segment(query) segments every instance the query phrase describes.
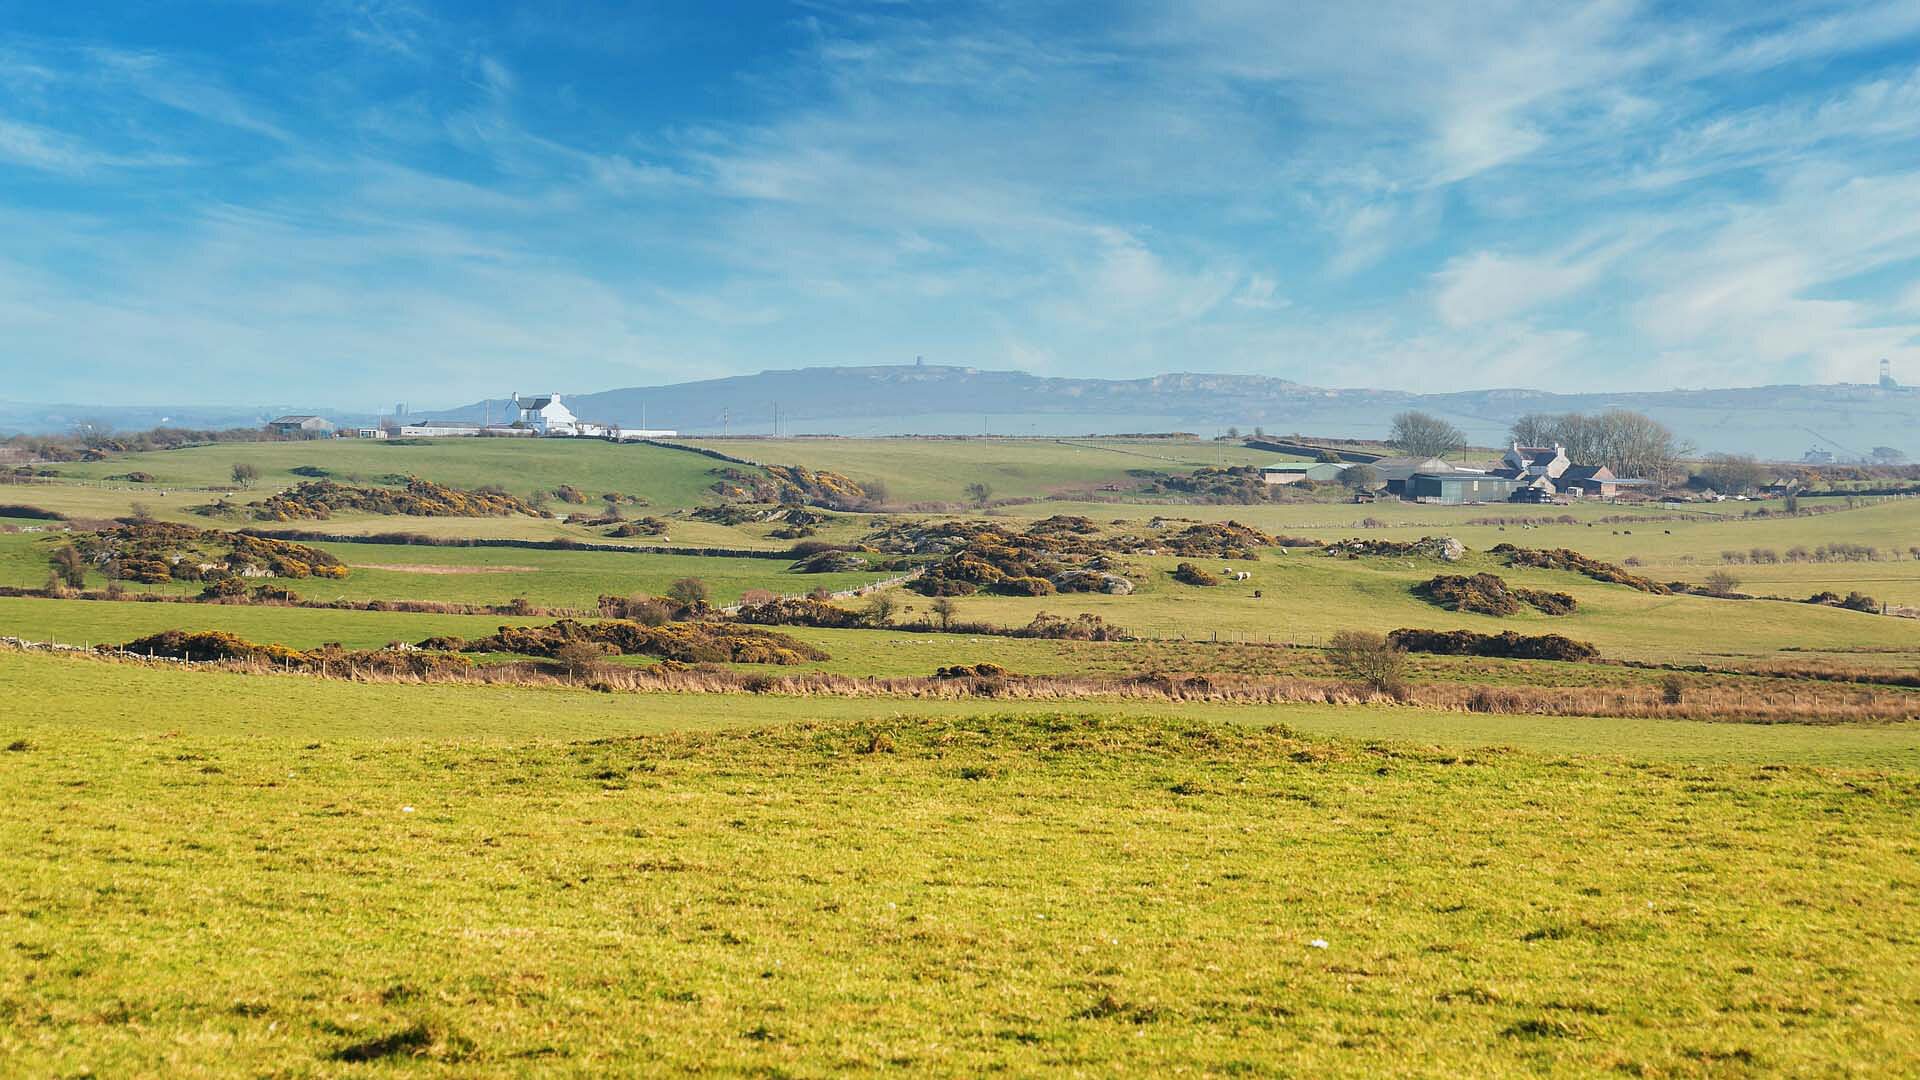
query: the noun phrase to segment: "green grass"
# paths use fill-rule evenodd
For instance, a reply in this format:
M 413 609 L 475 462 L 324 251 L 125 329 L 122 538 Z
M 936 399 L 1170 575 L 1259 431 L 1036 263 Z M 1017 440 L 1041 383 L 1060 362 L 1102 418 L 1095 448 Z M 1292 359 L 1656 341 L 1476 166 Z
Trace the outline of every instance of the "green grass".
M 431 636 L 483 637 L 502 625 L 545 624 L 553 620 L 493 615 L 455 615 L 219 605 L 60 600 L 0 596 L 0 636 L 69 644 L 119 644 L 168 629 L 229 631 L 255 642 L 281 644 L 304 650 L 334 641 L 352 649 L 378 649 L 393 641 L 416 642 Z
M 0 743 L 45 724 L 146 736 L 183 731 L 220 739 L 266 736 L 359 739 L 584 739 L 812 721 L 877 722 L 892 717 L 932 718 L 981 716 L 1008 711 L 1006 702 L 683 694 L 603 694 L 571 689 L 532 689 L 443 684 L 367 684 L 300 676 L 255 676 L 132 665 L 0 651 L 0 688 L 16 703 L 0 726 Z M 1250 726 L 1278 724 L 1317 735 L 1405 742 L 1463 752 L 1496 745 L 1554 754 L 1606 754 L 1643 762 L 1780 763 L 1920 771 L 1920 725 L 1761 725 L 1633 718 L 1578 718 L 1444 712 L 1421 708 L 1305 705 L 1251 706 L 1169 703 L 1145 709 L 1137 703 L 1076 702 L 1072 712 L 1114 717 L 1140 713 L 1186 720 L 1210 719 Z M 35 689 L 59 685 L 58 695 Z
M 154 474 L 157 482 L 137 488 L 202 487 L 230 484 L 232 466 L 245 461 L 261 472 L 255 491 L 269 492 L 307 479 L 290 471 L 296 467 L 319 466 L 344 482 L 370 482 L 389 474 L 413 475 L 463 489 L 494 483 L 522 496 L 571 482 L 594 498 L 607 491 L 640 496 L 659 507 L 690 506 L 715 501 L 706 490 L 726 464 L 698 455 L 641 444 L 618 445 L 587 439 L 448 439 L 387 442 L 353 439 L 263 443 L 230 443 L 146 453 L 112 455 L 105 461 L 55 465 L 63 476 L 96 480 L 137 469 Z M 20 488 L 37 493 L 46 489 Z
M 842 473 L 862 482 L 880 481 L 893 502 L 963 502 L 969 483 L 988 483 L 997 498 L 1037 498 L 1064 491 L 1088 490 L 1103 484 L 1136 484 L 1129 471 L 1184 472 L 1203 466 L 1268 464 L 1281 456 L 1247 449 L 1235 444 L 1198 440 L 1058 439 L 1026 438 L 919 439 L 883 438 L 875 439 L 757 439 L 681 440 L 691 445 L 704 445 L 736 457 L 772 464 L 795 464 Z
M 1402 540 L 1437 534 L 1452 535 L 1474 550 L 1485 550 L 1504 542 L 1535 548 L 1567 547 L 1610 562 L 1641 561 L 1637 571 L 1658 580 L 1701 582 L 1710 571 L 1726 568 L 1754 587 L 1781 592 L 1858 589 L 1897 602 L 1920 606 L 1920 563 L 1908 552 L 1920 539 L 1920 499 L 1894 499 L 1825 514 L 1740 516 L 1754 504 L 1716 504 L 1685 509 L 1698 520 L 1662 520 L 1676 512 L 1653 506 L 1584 504 L 1568 507 L 1479 506 L 1451 507 L 1397 503 L 1171 507 L 1096 503 L 1045 503 L 1007 508 L 1005 513 L 1022 518 L 1058 513 L 1084 514 L 1098 521 L 1166 516 L 1211 521 L 1237 520 L 1272 532 L 1332 540 L 1355 536 Z M 1756 566 L 1724 566 L 1721 552 L 1769 548 L 1782 553 L 1797 545 L 1812 549 L 1833 542 L 1863 543 L 1902 558 L 1870 563 Z M 1547 523 L 1529 527 L 1467 524 L 1489 517 L 1530 518 Z M 1363 529 L 1359 523 L 1368 517 L 1387 523 L 1388 527 Z M 1601 521 L 1618 516 L 1639 517 L 1643 523 Z M 1556 522 L 1562 514 L 1577 518 L 1575 525 Z
M 1061 595 L 1036 598 L 977 596 L 957 600 L 959 618 L 1018 627 L 1040 612 L 1092 612 L 1146 637 L 1318 644 L 1340 629 L 1418 627 L 1556 633 L 1591 641 L 1613 658 L 1677 662 L 1843 656 L 1872 652 L 1874 666 L 1920 667 L 1920 622 L 1793 603 L 1650 595 L 1562 572 L 1515 570 L 1479 553 L 1460 564 L 1376 558 L 1353 561 L 1301 551 L 1237 565 L 1253 573 L 1253 581 L 1202 589 L 1174 583 L 1168 573 L 1179 559 L 1142 557 L 1128 560 L 1139 590 L 1131 596 Z M 790 573 L 784 560 L 505 549 L 323 544 L 356 568 L 345 581 L 301 580 L 286 583 L 312 599 L 398 599 L 499 604 L 521 597 L 545 606 L 589 609 L 600 594 L 660 593 L 681 576 L 706 579 L 717 602 L 733 601 L 747 588 L 801 594 L 819 585 L 838 590 L 879 580 L 883 573 L 812 575 Z M 1412 587 L 1439 572 L 1497 572 L 1515 584 L 1571 592 L 1581 604 L 1575 615 L 1555 618 L 1531 613 L 1501 618 L 1444 611 L 1412 595 Z M 1014 669 L 1038 673 L 1074 668 L 1046 661 L 1046 649 L 983 642 L 967 651 L 919 637 L 889 646 L 895 657 L 922 656 L 944 663 L 993 659 L 1009 649 L 1017 654 Z M 30 535 L 0 536 L 0 583 L 36 587 L 45 582 L 44 542 Z M 903 593 L 905 619 L 927 617 L 928 600 Z M 299 612 L 271 615 L 298 633 Z M 192 592 L 181 584 L 157 589 Z
M 1181 560 L 1170 558 L 1129 559 L 1139 591 L 1129 596 L 1076 594 L 1031 598 L 976 596 L 959 600 L 959 617 L 1009 625 L 1023 624 L 1039 611 L 1062 613 L 1092 612 L 1146 636 L 1319 643 L 1340 629 L 1359 628 L 1387 631 L 1398 627 L 1463 628 L 1486 632 L 1559 633 L 1596 643 L 1608 657 L 1664 661 L 1771 659 L 1790 649 L 1837 653 L 1866 647 L 1887 652 L 1875 662 L 1905 666 L 1920 664 L 1920 621 L 1781 602 L 1719 600 L 1694 596 L 1656 596 L 1562 572 L 1511 569 L 1488 556 L 1475 555 L 1459 564 L 1389 558 L 1335 559 L 1309 551 L 1232 564 L 1253 574 L 1252 581 L 1205 588 L 1176 584 L 1168 573 Z M 1581 608 L 1571 616 L 1551 617 L 1530 612 L 1505 619 L 1446 611 L 1414 596 L 1411 587 L 1440 573 L 1470 573 L 1480 570 L 1498 573 L 1514 584 L 1570 592 Z
M 353 567 L 346 580 L 316 583 L 302 590 L 322 599 L 339 595 L 349 599 L 398 598 L 498 604 L 523 595 L 538 604 L 567 607 L 592 607 L 599 595 L 663 594 L 675 580 L 695 576 L 708 583 L 714 603 L 732 603 L 747 589 L 764 589 L 783 594 L 803 594 L 817 587 L 839 590 L 858 587 L 893 575 L 886 572 L 807 574 L 790 571 L 788 559 L 776 559 L 481 548 L 451 548 L 358 544 L 320 544 Z
M 804 594 L 821 586 L 835 591 L 863 586 L 895 575 L 889 572 L 808 574 L 793 572 L 788 559 L 501 548 L 462 548 L 356 543 L 318 543 L 352 567 L 347 579 L 287 579 L 280 582 L 307 598 L 319 600 L 415 600 L 498 605 L 523 596 L 539 606 L 591 609 L 600 595 L 664 594 L 673 581 L 696 576 L 707 582 L 714 603 L 734 603 L 748 589 L 765 589 L 781 594 Z M 48 580 L 47 556 L 59 539 L 29 534 L 0 535 L 0 584 L 38 588 Z M 177 582 L 153 586 L 128 584 L 129 591 L 191 595 L 200 592 L 198 584 Z M 92 572 L 89 587 L 105 587 L 106 577 Z
M 1321 1075 L 1901 1075 L 1920 1049 L 1909 1015 L 1920 977 L 1906 958 L 1920 926 L 1912 817 L 1920 808 L 1912 730 L 1663 725 L 1712 755 L 1683 763 L 1643 725 L 1561 721 L 1601 755 L 1325 741 L 1173 714 L 1160 719 L 804 700 L 679 698 L 360 684 L 167 670 L 2 654 L 0 757 L 0 1058 L 12 1075 L 330 1075 L 369 1067 L 417 1075 L 605 1074 L 636 1069 L 817 1076 L 829 1072 Z M 1460 718 L 1390 709 L 1210 711 L 1212 718 L 1317 723 L 1329 713 L 1425 721 L 1442 742 Z M 1825 754 L 1841 771 L 1793 764 L 1792 745 Z

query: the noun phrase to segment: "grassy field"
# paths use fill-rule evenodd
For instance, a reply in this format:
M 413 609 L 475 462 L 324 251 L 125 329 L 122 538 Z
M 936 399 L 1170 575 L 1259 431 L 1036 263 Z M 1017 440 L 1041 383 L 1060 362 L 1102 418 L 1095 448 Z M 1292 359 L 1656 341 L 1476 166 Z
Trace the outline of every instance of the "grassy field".
M 708 583 L 714 603 L 733 603 L 745 590 L 764 589 L 783 594 L 804 594 L 818 587 L 843 591 L 894 576 L 889 572 L 804 574 L 791 571 L 787 559 L 500 548 L 458 548 L 356 543 L 318 543 L 352 567 L 347 579 L 286 579 L 283 583 L 306 597 L 319 600 L 401 599 L 501 605 L 521 596 L 544 607 L 591 608 L 599 595 L 663 594 L 675 580 L 695 576 Z M 47 579 L 47 553 L 58 539 L 34 534 L 0 535 L 0 584 L 39 588 Z M 200 592 L 198 584 L 178 582 L 152 586 L 129 584 L 129 591 L 188 595 Z M 106 578 L 95 571 L 89 578 L 90 587 L 105 587 Z
M 324 469 L 343 482 L 368 482 L 392 474 L 415 475 L 461 488 L 495 483 L 522 495 L 570 483 L 594 495 L 609 491 L 642 496 L 658 507 L 691 506 L 713 501 L 707 489 L 726 464 L 706 457 L 642 444 L 616 445 L 596 440 L 441 439 L 392 441 L 354 440 L 223 444 L 135 454 L 116 454 L 103 461 L 54 465 L 62 476 L 93 482 L 139 470 L 156 477 L 151 485 L 116 485 L 158 503 L 160 490 L 228 485 L 235 463 L 250 462 L 261 472 L 257 488 L 271 491 L 307 479 L 291 470 L 308 465 Z M 1280 459 L 1276 455 L 1205 440 L 1134 440 L 1108 439 L 1004 439 L 684 440 L 734 456 L 771 464 L 798 464 L 883 483 L 893 499 L 905 501 L 960 501 L 969 482 L 988 482 L 999 497 L 1039 497 L 1059 491 L 1130 482 L 1130 470 L 1185 471 L 1204 465 L 1257 465 Z
M 475 603 L 501 603 L 521 595 L 541 604 L 589 609 L 600 595 L 664 594 L 675 580 L 692 576 L 707 582 L 715 603 L 732 603 L 747 589 L 763 589 L 783 594 L 802 594 L 821 586 L 833 591 L 859 587 L 894 575 L 886 572 L 804 574 L 791 571 L 787 559 L 748 558 L 480 548 L 445 548 L 364 544 L 321 544 L 351 566 L 349 578 L 310 589 L 316 597 L 330 598 L 336 593 L 350 600 L 395 597 Z
M 250 606 L 59 600 L 0 596 L 0 635 L 69 644 L 119 644 L 168 629 L 229 631 L 256 642 L 281 644 L 307 650 L 333 641 L 352 649 L 379 649 L 396 640 L 412 643 L 437 635 L 484 636 L 502 625 L 546 624 L 553 620 L 494 615 L 452 615 Z
M 1145 637 L 1319 644 L 1341 629 L 1460 628 L 1489 632 L 1559 633 L 1593 642 L 1609 657 L 1667 662 L 1834 657 L 1846 659 L 1870 652 L 1874 666 L 1920 668 L 1920 621 L 1793 603 L 1651 595 L 1561 572 L 1511 569 L 1479 553 L 1458 564 L 1386 558 L 1334 559 L 1307 550 L 1234 565 L 1253 573 L 1253 580 L 1205 589 L 1178 584 L 1170 576 L 1179 559 L 1137 557 L 1126 564 L 1139 589 L 1130 596 L 1076 594 L 1029 598 L 974 596 L 957 600 L 958 618 L 1021 626 L 1040 613 L 1093 613 Z M 818 586 L 841 590 L 880 580 L 885 574 L 793 574 L 784 560 L 506 549 L 326 544 L 355 569 L 345 581 L 296 580 L 286 584 L 315 599 L 395 599 L 501 604 L 522 596 L 541 606 L 588 609 L 600 594 L 662 593 L 677 578 L 692 576 L 707 581 L 717 602 L 729 602 L 749 588 L 796 595 Z M 1482 571 L 1497 573 L 1517 585 L 1568 592 L 1579 600 L 1579 610 L 1564 618 L 1528 613 L 1502 618 L 1445 611 L 1414 596 L 1413 587 L 1436 574 Z M 0 535 L 0 583 L 37 588 L 47 577 L 43 537 Z M 948 644 L 915 639 L 897 646 L 907 654 L 941 658 L 940 663 L 995 659 L 1004 645 L 978 645 L 977 656 L 955 656 Z M 1028 648 L 1019 671 L 1073 670 Z M 928 618 L 929 600 L 902 594 L 902 619 Z M 289 610 L 261 618 L 291 628 L 304 616 Z M 133 590 L 191 592 L 189 585 L 133 586 Z M 187 620 L 225 618 L 186 611 L 157 617 Z M 32 637 L 43 621 L 13 631 Z
M 1881 662 L 1910 666 L 1920 664 L 1920 622 L 1801 604 L 1652 595 L 1562 572 L 1511 569 L 1490 557 L 1476 554 L 1457 564 L 1388 558 L 1334 559 L 1311 551 L 1232 564 L 1253 574 L 1251 581 L 1206 588 L 1178 584 L 1169 573 L 1180 560 L 1162 557 L 1127 560 L 1139 589 L 1132 595 L 1076 594 L 1032 598 L 976 596 L 958 600 L 960 617 L 1008 625 L 1022 625 L 1040 611 L 1069 614 L 1088 611 L 1145 636 L 1318 643 L 1340 629 L 1463 628 L 1486 632 L 1559 633 L 1596 643 L 1604 654 L 1618 658 L 1673 661 L 1694 658 L 1758 659 L 1793 652 L 1840 653 L 1862 648 L 1885 652 Z M 1581 607 L 1570 616 L 1551 617 L 1531 612 L 1504 618 L 1446 611 L 1412 595 L 1413 586 L 1440 573 L 1471 573 L 1481 570 L 1497 573 L 1513 584 L 1569 592 Z
M 372 482 L 389 475 L 413 475 L 463 489 L 495 484 L 524 496 L 569 482 L 595 498 L 606 491 L 639 496 L 658 506 L 678 507 L 714 501 L 706 490 L 726 464 L 698 455 L 641 444 L 617 445 L 599 440 L 473 439 L 383 441 L 350 439 L 259 443 L 229 443 L 135 454 L 116 454 L 103 461 L 54 465 L 62 476 L 94 480 L 135 471 L 151 473 L 156 481 L 138 488 L 205 487 L 230 484 L 233 465 L 246 461 L 260 470 L 256 490 L 271 491 L 309 479 L 291 471 L 304 466 L 320 467 L 342 482 Z
M 250 675 L 0 649 L 0 1075 L 593 1075 L 628 1072 L 1166 1075 L 1909 1075 L 1920 1056 L 1920 969 L 1903 959 L 1920 937 L 1920 724 L 1761 724 L 1456 712 L 1409 706 L 997 701 L 644 693 Z M 1315 538 L 1456 536 L 1475 552 L 1462 563 L 1266 552 L 1244 582 L 1199 589 L 1172 581 L 1173 558 L 1124 557 L 1136 594 L 959 598 L 958 618 L 1019 626 L 1038 613 L 1096 613 L 1151 640 L 1106 643 L 791 628 L 832 655 L 807 667 L 850 675 L 926 675 L 944 664 L 990 662 L 1026 674 L 1223 672 L 1330 677 L 1322 642 L 1339 629 L 1421 627 L 1567 634 L 1617 658 L 1689 663 L 1780 659 L 1920 670 L 1920 622 L 1801 604 L 1651 595 L 1565 573 L 1509 569 L 1483 552 L 1498 543 L 1571 548 L 1665 580 L 1699 581 L 1731 552 L 1855 542 L 1893 555 L 1871 563 L 1728 565 L 1748 590 L 1800 597 L 1824 588 L 1920 605 L 1919 500 L 1794 516 L 1742 516 L 1754 506 L 1531 508 L 1319 503 L 1217 506 L 1044 501 L 994 510 L 1011 522 L 1073 512 L 1138 533 L 1154 516 L 1243 523 Z M 682 546 L 775 547 L 770 525 L 686 521 L 723 463 L 690 453 L 583 441 L 230 444 L 60 466 L 75 483 L 7 487 L 1 498 L 100 519 L 140 503 L 179 521 L 243 460 L 261 469 L 261 495 L 316 465 L 349 482 L 408 472 L 453 485 L 639 494 Z M 702 577 L 715 599 L 863 585 L 886 574 L 793 575 L 785 559 L 325 543 L 355 569 L 346 580 L 288 582 L 309 597 L 589 607 L 600 594 L 660 593 L 677 577 Z M 974 481 L 1021 499 L 1137 482 L 1128 473 L 1274 460 L 1224 443 L 1144 440 L 714 440 L 723 452 L 881 482 L 894 502 L 959 502 Z M 547 619 L 0 597 L 0 634 L 77 643 L 120 642 L 166 628 L 229 630 L 256 641 L 363 648 Z M 1579 599 L 1570 617 L 1461 615 L 1420 601 L 1411 588 L 1436 574 L 1484 571 Z M 1504 685 L 1648 684 L 1662 673 L 1619 666 L 1419 657 L 1410 677 Z M 355 515 L 304 526 L 323 532 L 599 539 L 601 530 L 530 518 L 415 519 Z M 0 532 L 0 585 L 42 586 L 53 538 Z M 845 515 L 822 536 L 852 541 L 875 520 Z M 927 617 L 929 599 L 901 594 L 902 618 Z M 157 484 L 98 486 L 136 468 Z
M 681 440 L 766 464 L 796 464 L 839 472 L 862 482 L 879 480 L 895 502 L 964 502 L 969 483 L 988 483 L 997 498 L 1040 498 L 1063 491 L 1092 489 L 1104 484 L 1135 484 L 1131 471 L 1186 472 L 1202 466 L 1259 465 L 1281 460 L 1277 455 L 1249 450 L 1237 444 L 1204 440 L 1053 439 L 993 438 L 944 439 L 883 438 L 879 439 Z
M 1158 516 L 1209 521 L 1235 520 L 1272 532 L 1332 540 L 1355 536 L 1402 540 L 1437 534 L 1452 535 L 1474 550 L 1485 550 L 1504 542 L 1534 548 L 1567 547 L 1606 561 L 1640 560 L 1638 571 L 1657 580 L 1701 581 L 1712 570 L 1728 568 L 1755 588 L 1778 588 L 1781 592 L 1858 589 L 1920 606 L 1920 565 L 1909 549 L 1920 542 L 1920 499 L 1892 499 L 1823 514 L 1742 516 L 1753 504 L 1719 504 L 1666 511 L 1657 505 L 1585 504 L 1567 507 L 1431 506 L 1400 503 L 1169 507 L 1103 503 L 1047 503 L 1007 508 L 1003 513 L 1020 519 L 1059 513 L 1081 514 L 1097 521 L 1137 521 Z M 1748 552 L 1757 547 L 1783 553 L 1796 545 L 1812 549 L 1834 542 L 1865 544 L 1897 558 L 1876 562 L 1727 567 L 1722 552 Z M 1531 520 L 1538 524 L 1469 524 L 1487 518 Z M 1385 523 L 1385 527 L 1362 527 L 1368 518 Z M 1561 516 L 1575 517 L 1575 524 L 1558 523 Z M 1838 505 L 1809 499 L 1805 505 Z
M 0 653 L 0 691 L 16 705 L 0 723 L 0 930 L 0 1058 L 11 1075 L 328 1075 L 368 1067 L 433 1076 L 684 1071 L 803 1075 L 851 1071 L 1289 1075 L 1902 1075 L 1920 1048 L 1909 1014 L 1920 980 L 1904 957 L 1919 930 L 1912 817 L 1920 808 L 1920 751 L 1911 728 L 1818 729 L 1451 716 L 1399 709 L 1186 710 L 1148 719 L 1099 708 L 1062 714 L 791 699 L 707 699 L 379 685 L 189 672 Z M 1374 738 L 1413 725 L 1427 738 L 1382 743 L 1290 735 L 1271 721 Z
M 579 690 L 435 684 L 360 683 L 293 675 L 256 676 L 125 664 L 0 650 L 0 688 L 22 703 L 0 720 L 0 743 L 46 726 L 155 737 L 186 732 L 221 740 L 268 736 L 361 740 L 581 740 L 810 722 L 879 723 L 893 718 L 934 719 L 996 715 L 1015 707 L 1005 702 L 694 694 L 602 694 Z M 1920 772 L 1920 725 L 1762 725 L 1637 718 L 1601 718 L 1448 712 L 1408 706 L 1240 705 L 1181 703 L 1083 702 L 1071 707 L 1075 714 L 1114 717 L 1142 714 L 1182 721 L 1212 720 L 1243 726 L 1281 725 L 1311 735 L 1371 742 L 1383 740 L 1462 753 L 1498 746 L 1545 754 L 1613 756 L 1637 762 L 1781 764 Z M 35 694 L 34 686 L 61 685 L 59 695 Z

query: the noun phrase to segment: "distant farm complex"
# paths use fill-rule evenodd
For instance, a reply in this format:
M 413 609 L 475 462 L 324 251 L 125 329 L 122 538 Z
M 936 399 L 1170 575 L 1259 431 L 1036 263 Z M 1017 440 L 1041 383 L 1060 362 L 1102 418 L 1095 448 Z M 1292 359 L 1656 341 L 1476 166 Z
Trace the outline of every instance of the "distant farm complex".
M 575 437 L 628 441 L 678 436 L 675 429 L 638 429 L 580 419 L 563 402 L 558 392 L 524 397 L 516 392 L 512 396 L 513 419 L 503 424 L 426 420 L 405 424 L 391 417 L 376 427 L 339 428 L 323 417 L 307 415 L 284 415 L 265 425 L 270 434 L 293 438 L 353 437 L 378 439 L 399 438 L 488 437 Z
M 1458 466 L 1438 456 L 1406 456 L 1384 457 L 1342 450 L 1341 456 L 1366 460 L 1279 463 L 1262 468 L 1263 480 L 1272 485 L 1347 483 L 1362 499 L 1384 495 L 1412 502 L 1448 504 L 1508 503 L 1547 503 L 1577 499 L 1613 499 L 1623 488 L 1643 485 L 1644 480 L 1619 478 L 1605 465 L 1575 465 L 1564 446 L 1528 446 L 1514 442 L 1495 468 L 1486 469 Z

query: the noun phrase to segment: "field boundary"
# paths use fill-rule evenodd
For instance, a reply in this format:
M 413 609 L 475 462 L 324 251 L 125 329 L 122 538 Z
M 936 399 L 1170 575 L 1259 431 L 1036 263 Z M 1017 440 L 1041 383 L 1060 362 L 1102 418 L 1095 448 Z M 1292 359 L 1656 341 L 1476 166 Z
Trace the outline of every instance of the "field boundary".
M 615 544 L 565 538 L 551 539 L 438 537 L 400 533 L 339 534 L 299 530 L 244 528 L 236 531 L 244 535 L 283 541 L 457 548 L 512 548 L 532 550 L 578 551 L 687 556 L 794 560 L 798 557 L 789 549 L 758 549 Z
M 1664 702 L 1659 687 L 1581 688 L 1517 688 L 1446 682 L 1413 684 L 1397 696 L 1340 680 L 1223 674 L 1025 675 L 998 670 L 918 676 L 860 676 L 823 672 L 740 671 L 717 666 L 629 668 L 609 665 L 576 674 L 562 674 L 531 660 L 450 670 L 390 671 L 358 666 L 371 658 L 310 654 L 299 664 L 260 657 L 191 661 L 155 656 L 104 646 L 93 648 L 0 636 L 0 649 L 201 671 L 296 676 L 357 682 L 422 683 L 563 689 L 599 693 L 749 695 L 956 700 L 981 699 L 1036 702 L 1133 700 L 1241 705 L 1369 705 L 1477 713 L 1808 726 L 1905 724 L 1920 718 L 1920 695 L 1825 691 L 1813 686 L 1778 692 L 1695 691 L 1685 703 Z

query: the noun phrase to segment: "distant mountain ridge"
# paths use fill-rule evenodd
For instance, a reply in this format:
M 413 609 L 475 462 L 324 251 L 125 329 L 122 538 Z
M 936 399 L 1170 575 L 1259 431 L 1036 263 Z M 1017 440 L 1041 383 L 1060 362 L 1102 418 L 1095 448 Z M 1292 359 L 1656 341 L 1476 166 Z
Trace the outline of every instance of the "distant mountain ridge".
M 1571 394 L 1518 388 L 1423 394 L 1381 389 L 1328 389 L 1261 375 L 1174 373 L 1136 379 L 1070 378 L 940 365 L 806 367 L 659 386 L 563 395 L 570 409 L 583 418 L 630 427 L 672 428 L 688 434 L 768 434 L 777 426 L 781 434 L 962 434 L 1067 435 L 1177 429 L 1212 435 L 1226 428 L 1379 437 L 1399 410 L 1418 409 L 1442 415 L 1462 427 L 1477 442 L 1497 445 L 1514 418 L 1529 412 L 1588 412 L 1617 407 L 1647 412 L 1705 450 L 1753 453 L 1774 459 L 1797 459 L 1808 449 L 1824 449 L 1843 457 L 1864 455 L 1876 446 L 1891 446 L 1920 457 L 1920 391 L 1861 384 Z M 498 421 L 510 415 L 505 398 L 433 413 L 437 418 Z

